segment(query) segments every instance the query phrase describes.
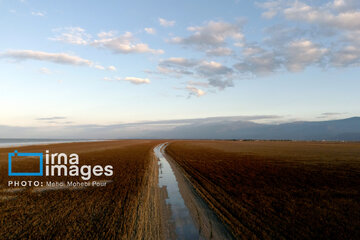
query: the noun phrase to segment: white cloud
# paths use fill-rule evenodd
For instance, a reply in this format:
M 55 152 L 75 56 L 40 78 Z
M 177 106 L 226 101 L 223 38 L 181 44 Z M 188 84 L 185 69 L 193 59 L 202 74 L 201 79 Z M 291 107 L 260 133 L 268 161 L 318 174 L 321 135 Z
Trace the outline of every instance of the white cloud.
M 39 51 L 27 50 L 7 50 L 7 51 L 0 53 L 0 57 L 11 58 L 19 60 L 28 60 L 30 59 L 35 60 L 46 61 L 61 64 L 77 65 L 82 66 L 93 66 L 93 64 L 90 60 L 84 59 L 80 57 L 74 55 L 70 55 L 66 53 L 51 53 Z
M 44 17 L 46 14 L 46 12 L 37 11 L 33 11 L 32 10 L 31 15 L 36 16 Z
M 122 80 L 127 81 L 131 83 L 136 85 L 145 84 L 149 84 L 150 82 L 151 81 L 147 78 L 130 77 L 124 77 L 126 78 L 117 78 L 117 80 Z
M 79 27 L 65 27 L 67 28 L 63 28 L 53 29 L 53 31 L 59 33 L 59 35 L 58 35 L 53 38 L 49 38 L 50 40 L 63 42 L 66 43 L 77 45 L 86 45 L 90 43 L 91 39 L 91 35 L 86 33 L 84 29 Z
M 358 31 L 348 31 L 344 36 L 342 40 L 342 44 L 338 44 L 340 45 L 336 48 L 332 48 L 330 62 L 331 65 L 337 67 L 356 67 L 360 66 L 360 30 L 356 30 Z
M 197 69 L 197 72 L 203 76 L 212 77 L 216 75 L 225 75 L 230 74 L 233 72 L 232 69 L 225 66 L 220 63 L 213 61 L 202 61 L 199 65 Z
M 233 50 L 229 48 L 225 47 L 219 47 L 217 48 L 206 50 L 206 54 L 210 56 L 229 56 L 234 54 Z
M 52 71 L 49 69 L 45 67 L 43 67 L 39 69 L 39 72 L 43 74 L 48 74 L 46 75 L 52 74 Z
M 356 0 L 334 0 L 332 4 L 332 7 L 337 10 L 344 11 L 353 10 L 357 8 L 360 8 L 360 1 Z
M 246 46 L 243 50 L 243 55 L 247 57 L 250 56 L 251 56 L 265 52 L 264 51 L 264 49 L 260 48 L 262 47 L 254 46 Z
M 183 77 L 185 75 L 193 75 L 193 72 L 191 71 L 186 70 L 186 68 L 181 69 L 179 66 L 167 67 L 166 67 L 159 65 L 157 68 L 158 73 L 163 74 L 174 74 L 176 78 L 177 77 Z
M 175 21 L 172 21 L 161 18 L 158 19 L 161 26 L 167 27 L 171 27 L 175 25 Z
M 297 26 L 288 26 L 284 24 L 277 24 L 272 26 L 265 28 L 264 32 L 266 36 L 263 42 L 265 45 L 269 45 L 276 48 L 282 48 L 288 43 L 292 41 L 301 39 L 302 38 L 306 38 L 311 37 L 313 33 L 308 29 L 304 29 Z M 317 31 L 318 34 L 321 31 Z
M 302 23 L 296 27 L 274 26 L 265 31 L 269 35 L 264 42 L 275 48 L 269 51 L 275 56 L 280 59 L 280 65 L 290 71 L 301 71 L 308 66 L 319 65 L 327 67 L 343 67 L 360 66 L 360 25 L 360 1 L 356 0 L 335 0 L 320 4 L 315 4 L 310 1 L 302 1 L 276 0 L 258 4 L 262 8 L 283 17 L 287 20 L 290 20 Z M 238 69 L 251 62 L 246 59 L 243 64 L 236 65 Z M 315 44 L 320 41 L 323 44 Z
M 194 95 L 198 97 L 200 97 L 206 94 L 206 92 L 196 87 L 188 85 L 187 87 L 186 85 L 186 90 L 189 91 L 189 96 Z
M 223 90 L 228 87 L 234 87 L 234 84 L 232 79 L 230 78 L 209 78 L 208 81 L 209 85 L 210 85 L 219 89 L 219 90 Z
M 341 30 L 348 29 L 348 30 L 355 29 L 360 29 L 360 13 L 359 9 L 360 5 L 360 1 L 356 0 L 336 0 L 331 3 L 324 4 L 319 6 L 313 6 L 301 1 L 290 1 L 278 0 L 276 1 L 268 1 L 264 3 L 258 3 L 259 6 L 267 10 L 263 14 L 264 17 L 271 18 L 278 14 L 283 14 L 287 19 L 292 20 L 301 21 L 313 24 L 317 24 L 327 28 L 337 28 Z
M 154 49 L 150 48 L 147 44 L 139 42 L 133 35 L 131 32 L 127 32 L 123 35 L 117 36 L 115 31 L 101 32 L 97 34 L 98 38 L 99 39 L 95 39 L 82 28 L 78 27 L 68 27 L 66 28 L 54 29 L 55 32 L 60 32 L 60 34 L 49 40 L 59 41 L 71 44 L 78 45 L 87 45 L 101 48 L 105 48 L 111 50 L 115 53 L 129 54 L 130 53 L 143 53 L 162 54 L 165 52 L 160 49 Z
M 297 40 L 299 41 L 294 41 L 288 44 L 285 51 L 284 55 L 286 60 L 285 65 L 288 70 L 295 72 L 302 71 L 306 66 L 311 65 L 315 63 L 320 63 L 324 56 L 328 51 L 326 48 L 322 48 L 319 46 L 308 40 Z
M 199 62 L 195 60 L 178 57 L 172 57 L 164 60 L 161 60 L 158 65 L 158 69 L 159 73 L 166 74 L 174 74 L 176 78 L 177 77 L 181 77 L 184 75 L 193 75 L 192 68 L 195 67 L 198 63 Z
M 360 47 L 360 30 L 356 30 L 358 31 L 351 31 L 347 32 L 344 36 L 344 41 L 349 43 L 353 45 L 356 45 Z
M 278 49 L 267 50 L 257 45 L 247 45 L 243 50 L 243 60 L 233 66 L 242 73 L 251 73 L 257 76 L 266 76 L 284 67 L 288 70 L 294 72 L 298 72 L 304 70 L 308 66 L 316 64 L 318 65 L 325 62 L 325 57 L 328 53 L 328 49 L 321 47 L 309 40 L 304 39 L 300 40 L 295 40 L 285 44 L 285 45 Z
M 116 32 L 114 31 L 110 31 L 106 32 L 101 32 L 96 35 L 100 38 L 107 38 L 112 37 L 116 35 Z
M 64 116 L 53 116 L 51 117 L 43 117 L 37 118 L 34 120 L 43 121 L 48 121 L 59 120 L 63 120 L 68 118 Z
M 194 46 L 201 49 L 207 49 L 211 47 L 218 47 L 224 44 L 227 39 L 231 39 L 237 42 L 243 41 L 244 37 L 242 33 L 242 23 L 238 22 L 235 24 L 231 24 L 226 22 L 218 21 L 211 21 L 203 26 L 194 26 L 188 27 L 188 31 L 192 32 L 193 34 L 189 36 L 184 38 L 178 37 L 172 38 L 171 42 L 173 43 Z
M 191 80 L 186 82 L 189 84 L 187 85 L 196 86 L 207 87 L 205 88 L 209 87 L 209 84 L 206 82 L 192 81 L 191 81 Z
M 116 71 L 117 70 L 115 66 L 109 66 L 107 69 L 110 71 Z
M 260 2 L 256 2 L 256 5 L 262 8 L 266 9 L 266 11 L 262 13 L 262 17 L 270 19 L 277 15 L 277 14 L 281 9 L 284 5 L 282 4 L 284 4 L 282 0 L 272 0 L 274 1 Z
M 50 62 L 59 64 L 63 64 L 77 66 L 86 66 L 101 70 L 105 70 L 104 66 L 97 64 L 95 64 L 91 61 L 77 56 L 64 53 L 50 53 L 41 51 L 25 50 L 9 50 L 0 53 L 0 58 L 11 58 L 19 61 L 28 60 L 36 60 Z M 39 71 L 44 74 L 50 74 L 52 73 L 48 68 L 42 67 Z M 113 67 L 112 65 L 107 69 L 110 70 L 109 68 Z
M 126 34 L 119 36 L 115 37 L 105 37 L 95 40 L 91 43 L 94 46 L 104 48 L 111 50 L 115 53 L 129 54 L 130 53 L 143 53 L 162 54 L 165 52 L 164 51 L 160 49 L 151 49 L 147 44 L 139 42 L 137 42 L 132 33 L 128 32 L 124 33 Z
M 337 67 L 360 66 L 360 49 L 358 46 L 348 45 L 343 47 L 337 51 L 335 51 L 331 57 L 330 62 L 333 66 Z
M 195 77 L 202 79 L 207 79 L 207 86 L 217 87 L 215 88 L 223 89 L 226 87 L 232 87 L 233 85 L 232 79 L 234 71 L 230 68 L 225 66 L 218 62 L 213 61 L 199 60 L 190 59 L 178 57 L 175 57 L 160 61 L 158 65 L 158 69 L 159 73 L 172 76 L 179 77 L 187 76 L 192 75 Z
M 156 30 L 153 28 L 144 28 L 145 32 L 149 34 L 153 34 L 151 35 L 156 34 Z
M 270 11 L 265 11 L 267 12 L 262 13 L 262 17 L 270 19 L 274 17 L 277 13 L 275 10 L 268 10 Z
M 255 44 L 251 45 L 252 44 L 246 44 L 243 49 L 242 54 L 243 59 L 233 66 L 240 72 L 243 73 L 250 73 L 256 76 L 265 76 L 275 72 L 277 69 L 281 68 L 283 61 L 283 57 L 281 52 L 277 53 L 274 53 L 273 50 L 268 50 L 260 46 Z
M 281 67 L 282 61 L 278 56 L 272 52 L 268 52 L 263 49 L 262 48 L 260 52 L 256 51 L 255 52 L 253 48 L 250 49 L 252 50 L 246 49 L 248 50 L 245 54 L 245 55 L 244 59 L 240 62 L 234 65 L 235 68 L 242 73 L 251 73 L 257 76 L 265 76 L 275 72 L 275 71 Z
M 262 13 L 264 17 L 271 18 L 277 15 L 281 15 L 290 20 L 298 21 L 316 25 L 324 28 L 331 29 L 335 28 L 341 31 L 346 30 L 360 30 L 360 1 L 356 0 L 337 0 L 319 5 L 310 5 L 311 1 L 300 1 L 278 0 L 273 0 L 256 4 L 266 11 Z
M 193 60 L 180 57 L 172 57 L 165 60 L 162 60 L 160 63 L 161 66 L 174 66 L 191 67 L 195 67 L 193 66 L 197 65 L 198 61 Z
M 100 65 L 95 65 L 94 68 L 101 70 L 105 70 L 105 67 L 104 67 Z

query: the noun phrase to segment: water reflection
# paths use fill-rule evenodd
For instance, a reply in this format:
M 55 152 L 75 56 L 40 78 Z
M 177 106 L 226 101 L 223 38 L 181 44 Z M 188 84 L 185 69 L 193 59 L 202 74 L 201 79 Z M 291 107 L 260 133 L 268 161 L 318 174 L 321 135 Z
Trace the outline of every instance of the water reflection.
M 166 160 L 161 151 L 165 144 L 162 144 L 154 149 L 156 155 L 159 160 L 159 188 L 166 188 L 168 197 L 166 200 L 166 204 L 170 205 L 171 211 L 171 216 L 170 221 L 172 221 L 176 229 L 177 239 L 199 239 L 200 237 L 199 232 L 191 217 L 189 209 L 187 208 L 181 195 L 179 189 L 178 183 L 175 176 L 173 171 L 168 161 Z

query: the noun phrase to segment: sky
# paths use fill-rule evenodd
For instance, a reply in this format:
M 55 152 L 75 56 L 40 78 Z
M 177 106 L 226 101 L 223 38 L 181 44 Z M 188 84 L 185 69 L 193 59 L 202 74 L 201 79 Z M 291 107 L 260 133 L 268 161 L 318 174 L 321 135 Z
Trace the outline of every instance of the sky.
M 21 0 L 0 0 L 0 125 L 4 127 L 28 127 L 61 129 L 68 126 L 109 125 L 153 121 L 223 117 L 246 116 L 258 122 L 284 122 L 301 120 L 316 121 L 360 116 L 360 80 L 360 0 L 309 1 L 277 0 L 270 1 L 226 0 L 172 1 L 97 1 L 79 0 L 75 1 Z

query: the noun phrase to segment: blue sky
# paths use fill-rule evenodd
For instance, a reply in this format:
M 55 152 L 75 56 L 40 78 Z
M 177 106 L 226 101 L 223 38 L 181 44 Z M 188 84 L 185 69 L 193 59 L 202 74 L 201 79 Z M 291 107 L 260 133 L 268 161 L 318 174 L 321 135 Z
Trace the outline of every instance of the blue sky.
M 93 124 L 103 125 L 134 122 L 228 116 L 278 116 L 274 118 L 255 119 L 261 121 L 283 122 L 297 120 L 321 120 L 343 118 L 360 115 L 359 73 L 360 55 L 360 3 L 354 0 L 310 1 L 275 0 L 271 1 L 100 1 L 8 1 L 0 0 L 0 19 L 0 108 L 1 114 L 0 125 L 28 127 L 55 127 Z

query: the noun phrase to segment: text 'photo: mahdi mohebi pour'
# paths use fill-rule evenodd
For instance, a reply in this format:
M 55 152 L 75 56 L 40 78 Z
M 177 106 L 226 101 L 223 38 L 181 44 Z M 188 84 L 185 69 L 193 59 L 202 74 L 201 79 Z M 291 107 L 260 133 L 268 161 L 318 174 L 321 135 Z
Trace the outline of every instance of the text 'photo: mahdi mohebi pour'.
M 85 0 L 0 0 L 0 240 L 34 239 L 75 240 L 115 239 L 128 240 L 203 240 L 262 239 L 317 240 L 360 240 L 360 1 L 356 0 L 201 0 L 193 1 L 157 0 L 153 1 Z

